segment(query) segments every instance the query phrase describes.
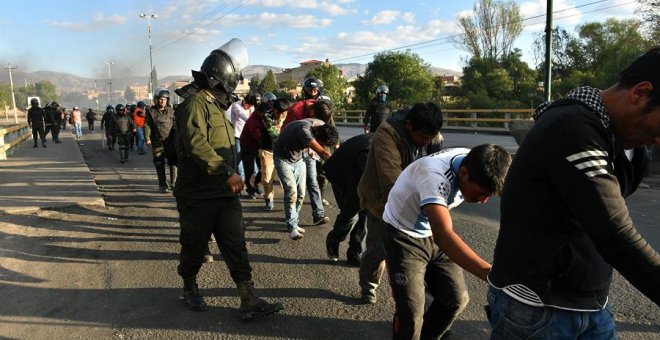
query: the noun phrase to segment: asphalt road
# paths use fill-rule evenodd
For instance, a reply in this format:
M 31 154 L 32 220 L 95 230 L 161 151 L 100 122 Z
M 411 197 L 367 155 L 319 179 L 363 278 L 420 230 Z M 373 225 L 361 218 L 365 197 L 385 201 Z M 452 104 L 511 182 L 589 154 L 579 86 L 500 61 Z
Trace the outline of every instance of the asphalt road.
M 200 288 L 210 307 L 209 311 L 197 313 L 186 310 L 179 298 L 181 294 L 181 281 L 176 272 L 179 247 L 177 215 L 172 195 L 158 192 L 151 156 L 131 153 L 129 163 L 120 164 L 118 152 L 102 149 L 100 131 L 95 134 L 86 134 L 80 149 L 106 202 L 106 207 L 71 207 L 4 216 L 0 226 L 0 253 L 3 257 L 0 272 L 0 337 L 23 339 L 65 338 L 134 339 L 150 338 L 169 339 L 246 339 L 261 338 L 322 339 L 386 339 L 390 337 L 390 324 L 393 308 L 387 283 L 383 282 L 378 291 L 379 302 L 374 305 L 360 305 L 357 270 L 341 261 L 337 264 L 330 263 L 325 256 L 324 239 L 331 226 L 304 226 L 312 221 L 310 209 L 306 202 L 301 214 L 301 223 L 307 231 L 303 240 L 291 241 L 285 232 L 282 207 L 279 199 L 273 212 L 262 212 L 263 201 L 243 199 L 246 234 L 255 282 L 260 296 L 283 302 L 286 309 L 279 314 L 250 322 L 239 321 L 236 311 L 240 300 L 220 255 L 214 263 L 204 265 L 199 275 Z M 620 339 L 660 339 L 660 308 L 643 296 L 617 275 L 611 292 Z M 497 235 L 499 202 L 495 199 L 484 205 L 464 205 L 451 212 L 458 232 L 479 254 L 490 260 Z M 471 297 L 470 303 L 453 327 L 456 339 L 487 339 L 489 329 L 482 306 L 485 302 L 485 284 L 466 274 Z M 640 191 L 639 203 L 631 210 L 635 221 L 648 221 L 648 236 L 658 229 L 657 190 Z M 333 223 L 338 210 L 332 205 L 326 210 Z M 340 252 L 343 261 L 346 244 L 342 244 Z M 333 203 L 331 191 L 324 196 Z M 281 198 L 281 190 L 278 186 L 276 194 Z M 656 250 L 660 246 L 655 238 Z

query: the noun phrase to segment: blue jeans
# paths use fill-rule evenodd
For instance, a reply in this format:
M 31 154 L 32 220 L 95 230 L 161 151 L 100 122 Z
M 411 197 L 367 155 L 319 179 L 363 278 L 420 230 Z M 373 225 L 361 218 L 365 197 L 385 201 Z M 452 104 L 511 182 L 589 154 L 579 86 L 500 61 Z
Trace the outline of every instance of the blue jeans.
M 240 175 L 243 181 L 245 181 L 245 175 L 243 165 L 241 158 L 241 151 L 240 140 L 239 138 L 235 138 L 235 143 L 236 157 L 237 161 L 238 159 L 236 172 Z
M 81 123 L 74 123 L 74 132 L 77 138 L 79 139 L 83 136 L 82 135 Z
M 322 201 L 321 189 L 320 189 L 317 178 L 316 161 L 306 152 L 304 152 L 303 158 L 306 168 L 306 186 L 309 193 L 310 200 L 312 211 L 312 215 L 314 219 L 317 219 L 325 216 L 325 213 Z
M 521 303 L 509 296 L 502 290 L 489 286 L 488 291 L 488 304 L 485 308 L 487 316 L 492 328 L 491 339 L 580 339 L 609 340 L 617 338 L 613 316 L 612 306 L 609 302 L 603 310 L 592 312 L 586 312 L 572 311 L 549 307 L 535 307 Z
M 137 147 L 138 151 L 143 152 L 144 152 L 145 142 L 144 128 L 142 127 L 138 127 L 136 128 L 137 134 Z
M 283 204 L 285 213 L 285 221 L 288 232 L 298 227 L 299 212 L 303 204 L 305 193 L 305 176 L 306 171 L 304 161 L 300 160 L 292 164 L 285 161 L 274 155 L 274 165 L 284 190 Z

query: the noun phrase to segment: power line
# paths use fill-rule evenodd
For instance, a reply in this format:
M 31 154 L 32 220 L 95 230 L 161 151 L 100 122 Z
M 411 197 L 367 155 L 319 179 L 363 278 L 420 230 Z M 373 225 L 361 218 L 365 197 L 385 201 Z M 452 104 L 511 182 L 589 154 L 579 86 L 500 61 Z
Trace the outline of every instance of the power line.
M 356 56 L 334 60 L 335 63 L 349 60 L 358 59 L 376 54 L 404 49 L 408 49 L 415 50 L 428 47 L 435 46 L 452 42 L 451 39 L 453 39 L 464 35 L 464 33 L 455 34 L 443 37 L 420 42 L 396 47 L 368 53 Z M 575 9 L 593 5 L 613 0 L 599 0 L 569 8 L 555 11 L 553 13 L 559 13 Z M 560 20 L 566 18 L 577 15 L 594 12 L 635 3 L 635 1 L 615 5 L 586 12 L 582 12 L 579 14 L 575 14 L 559 18 Z M 541 18 L 546 16 L 546 14 L 539 14 L 541 15 L 532 16 L 508 23 L 511 24 Z M 431 44 L 423 47 L 411 48 L 412 47 L 429 44 Z M 524 25 L 523 27 L 539 24 L 537 22 L 529 25 Z

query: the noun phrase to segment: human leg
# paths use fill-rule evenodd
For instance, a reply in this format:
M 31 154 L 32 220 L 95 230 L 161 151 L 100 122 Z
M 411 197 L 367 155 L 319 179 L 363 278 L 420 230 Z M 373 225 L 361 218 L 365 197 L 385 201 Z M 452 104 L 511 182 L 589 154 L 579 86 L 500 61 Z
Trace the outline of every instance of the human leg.
M 326 238 L 326 248 L 328 257 L 333 261 L 337 261 L 338 257 L 339 244 L 344 241 L 350 232 L 358 218 L 357 213 L 359 210 L 359 206 L 352 206 L 347 204 L 345 195 L 342 187 L 332 182 L 332 187 L 335 198 L 340 209 L 332 229 L 328 234 Z
M 434 244 L 432 237 L 425 240 L 427 247 L 434 249 L 434 254 L 427 268 L 425 279 L 429 292 L 433 298 L 433 300 L 424 314 L 424 323 L 422 329 L 422 338 L 440 338 L 451 326 L 453 322 L 468 304 L 469 297 L 462 269 L 455 263 Z
M 303 158 L 306 168 L 306 187 L 309 192 L 310 201 L 312 210 L 312 216 L 315 224 L 323 224 L 329 221 L 325 217 L 324 207 L 322 203 L 321 191 L 317 180 L 316 161 L 306 152 L 304 152 Z
M 241 155 L 242 162 L 244 171 L 246 191 L 248 195 L 252 196 L 256 194 L 256 190 L 253 184 L 253 176 L 255 173 L 255 158 L 258 156 L 254 153 L 246 150 L 242 150 Z
M 287 231 L 291 232 L 298 228 L 298 210 L 297 206 L 298 188 L 298 181 L 295 174 L 296 168 L 294 164 L 291 164 L 275 156 L 274 161 L 275 169 L 276 169 L 284 190 L 283 200 L 283 204 L 285 215 L 285 222 Z
M 367 303 L 376 303 L 376 298 L 375 293 L 385 269 L 385 251 L 383 245 L 383 228 L 381 225 L 381 219 L 368 212 L 367 219 L 366 249 L 361 258 L 359 274 L 363 301 Z
M 422 239 L 415 239 L 399 231 L 383 222 L 383 243 L 386 255 L 388 272 L 392 294 L 395 304 L 395 312 L 393 320 L 393 339 L 419 339 L 422 333 L 422 328 L 424 317 L 425 287 L 425 271 L 431 256 L 426 242 Z
M 273 173 L 275 169 L 273 159 L 273 155 L 272 151 L 264 150 L 260 150 L 261 171 L 262 173 L 261 182 L 264 189 L 263 196 L 265 200 L 266 206 L 265 205 L 266 210 L 272 210 L 273 206 L 274 190 L 272 180 L 273 182 Z

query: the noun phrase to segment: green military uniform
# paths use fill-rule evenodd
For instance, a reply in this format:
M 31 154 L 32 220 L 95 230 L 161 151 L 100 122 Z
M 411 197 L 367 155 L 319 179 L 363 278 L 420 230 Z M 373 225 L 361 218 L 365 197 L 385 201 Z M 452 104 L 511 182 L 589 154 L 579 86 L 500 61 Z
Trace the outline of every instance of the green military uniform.
M 177 151 L 179 163 L 179 175 L 174 189 L 181 226 L 180 243 L 182 247 L 180 256 L 179 273 L 184 279 L 195 277 L 201 267 L 210 236 L 214 235 L 234 282 L 241 283 L 252 279 L 242 222 L 242 207 L 239 199 L 226 182 L 235 171 L 237 156 L 235 152 L 233 127 L 227 119 L 224 111 L 218 105 L 214 96 L 204 89 L 189 96 L 176 110 Z

